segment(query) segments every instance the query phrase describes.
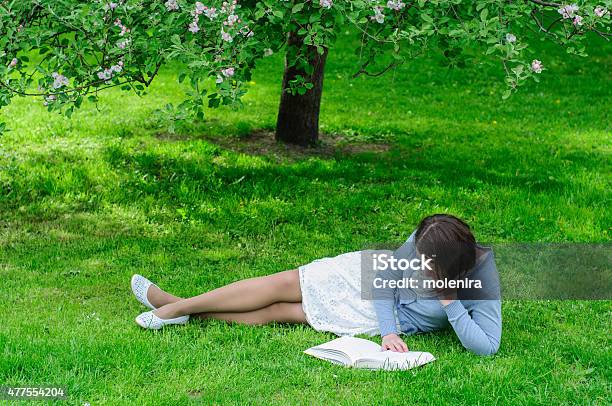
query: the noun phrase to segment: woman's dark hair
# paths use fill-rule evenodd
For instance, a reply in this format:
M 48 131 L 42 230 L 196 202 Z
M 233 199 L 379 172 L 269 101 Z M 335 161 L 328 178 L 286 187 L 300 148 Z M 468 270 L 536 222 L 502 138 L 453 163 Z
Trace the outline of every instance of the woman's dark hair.
M 418 226 L 415 237 L 415 244 L 418 252 L 432 259 L 434 275 L 436 279 L 461 279 L 474 267 L 476 258 L 476 242 L 470 228 L 465 222 L 454 216 L 446 214 L 434 214 L 423 219 Z

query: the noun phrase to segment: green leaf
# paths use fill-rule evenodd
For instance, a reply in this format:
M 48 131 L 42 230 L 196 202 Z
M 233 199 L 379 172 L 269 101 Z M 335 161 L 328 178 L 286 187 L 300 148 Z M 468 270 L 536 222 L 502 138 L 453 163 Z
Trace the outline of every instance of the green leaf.
M 304 3 L 298 3 L 293 6 L 292 11 L 293 14 L 300 12 L 304 7 Z
M 214 108 L 219 107 L 220 103 L 220 99 L 218 98 L 210 98 L 208 102 L 208 107 L 210 108 Z
M 485 21 L 487 17 L 489 12 L 487 8 L 485 8 L 481 11 L 480 15 L 480 19 L 483 21 Z

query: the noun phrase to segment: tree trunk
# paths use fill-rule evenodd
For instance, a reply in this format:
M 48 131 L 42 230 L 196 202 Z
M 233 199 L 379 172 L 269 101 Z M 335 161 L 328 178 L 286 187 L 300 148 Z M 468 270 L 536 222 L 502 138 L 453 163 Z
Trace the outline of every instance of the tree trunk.
M 323 54 L 319 54 L 315 47 L 307 47 L 307 54 L 309 64 L 314 68 L 312 75 L 308 75 L 305 71 L 294 66 L 289 66 L 291 62 L 288 54 L 285 60 L 285 70 L 282 85 L 282 90 L 275 135 L 277 141 L 306 146 L 314 146 L 318 140 L 319 118 L 320 106 L 323 87 L 324 68 L 328 52 L 326 47 Z M 287 91 L 289 84 L 298 75 L 303 76 L 307 82 L 311 82 L 314 86 L 303 95 L 293 95 Z M 292 47 L 301 47 L 303 43 L 301 38 L 295 33 L 290 33 L 288 40 L 288 53 L 292 51 Z

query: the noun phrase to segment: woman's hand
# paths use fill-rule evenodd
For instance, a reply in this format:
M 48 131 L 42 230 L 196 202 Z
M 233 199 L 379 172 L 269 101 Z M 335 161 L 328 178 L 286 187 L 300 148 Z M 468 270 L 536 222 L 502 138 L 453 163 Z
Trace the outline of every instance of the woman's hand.
M 394 334 L 389 334 L 383 337 L 382 342 L 382 350 L 388 350 L 396 352 L 405 352 L 410 351 L 408 347 L 404 342 L 397 334 L 393 333 Z
M 455 289 L 449 289 L 444 292 L 438 296 L 438 298 L 442 306 L 445 307 L 457 299 L 457 290 Z

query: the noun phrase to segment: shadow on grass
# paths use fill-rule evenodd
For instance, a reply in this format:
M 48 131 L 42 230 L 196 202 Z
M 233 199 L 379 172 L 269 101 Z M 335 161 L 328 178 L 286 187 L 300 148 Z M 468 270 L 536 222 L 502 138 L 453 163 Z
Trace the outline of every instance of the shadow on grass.
M 77 163 L 78 157 L 74 151 L 53 151 L 52 161 L 45 162 L 44 150 L 28 156 L 28 160 L 14 166 L 0 185 L 4 195 L 0 198 L 0 210 L 12 213 L 23 222 L 43 222 L 72 213 L 97 211 L 116 204 L 134 208 L 147 219 L 156 221 L 197 219 L 212 222 L 226 229 L 238 221 L 225 212 L 241 212 L 243 222 L 251 221 L 276 225 L 292 221 L 301 222 L 300 216 L 308 216 L 314 209 L 368 216 L 383 200 L 396 198 L 406 201 L 416 196 L 426 198 L 432 189 L 440 191 L 465 191 L 481 194 L 511 193 L 515 194 L 573 195 L 580 189 L 581 204 L 588 205 L 602 193 L 599 182 L 585 182 L 585 176 L 597 175 L 608 161 L 603 151 L 557 146 L 554 142 L 529 144 L 521 134 L 511 133 L 505 137 L 480 137 L 467 128 L 465 132 L 453 135 L 431 130 L 412 134 L 397 134 L 386 143 L 373 143 L 345 136 L 325 137 L 321 148 L 290 147 L 274 142 L 271 132 L 261 131 L 247 137 L 203 136 L 153 139 L 153 143 L 140 144 L 138 140 L 102 146 L 93 157 Z
M 217 146 L 208 157 L 189 158 L 171 157 L 160 153 L 146 152 L 133 154 L 119 149 L 107 150 L 106 158 L 113 170 L 127 174 L 136 173 L 155 180 L 155 187 L 136 186 L 135 192 L 158 194 L 172 191 L 172 184 L 181 181 L 192 185 L 194 189 L 212 192 L 240 193 L 243 198 L 275 193 L 290 195 L 296 180 L 348 185 L 358 183 L 403 183 L 410 179 L 426 183 L 432 181 L 444 187 L 476 188 L 484 184 L 522 189 L 532 192 L 569 191 L 575 187 L 567 167 L 569 161 L 574 168 L 572 172 L 597 170 L 607 159 L 601 152 L 567 151 L 560 153 L 553 151 L 547 145 L 528 145 L 528 154 L 514 145 L 502 146 L 477 144 L 473 149 L 468 145 L 423 145 L 418 139 L 442 137 L 442 134 L 418 134 L 386 144 L 352 143 L 341 136 L 326 142 L 319 148 L 303 148 L 275 143 L 270 133 L 258 133 L 251 137 L 209 137 L 204 140 Z M 238 162 L 236 154 L 261 160 L 256 166 Z

